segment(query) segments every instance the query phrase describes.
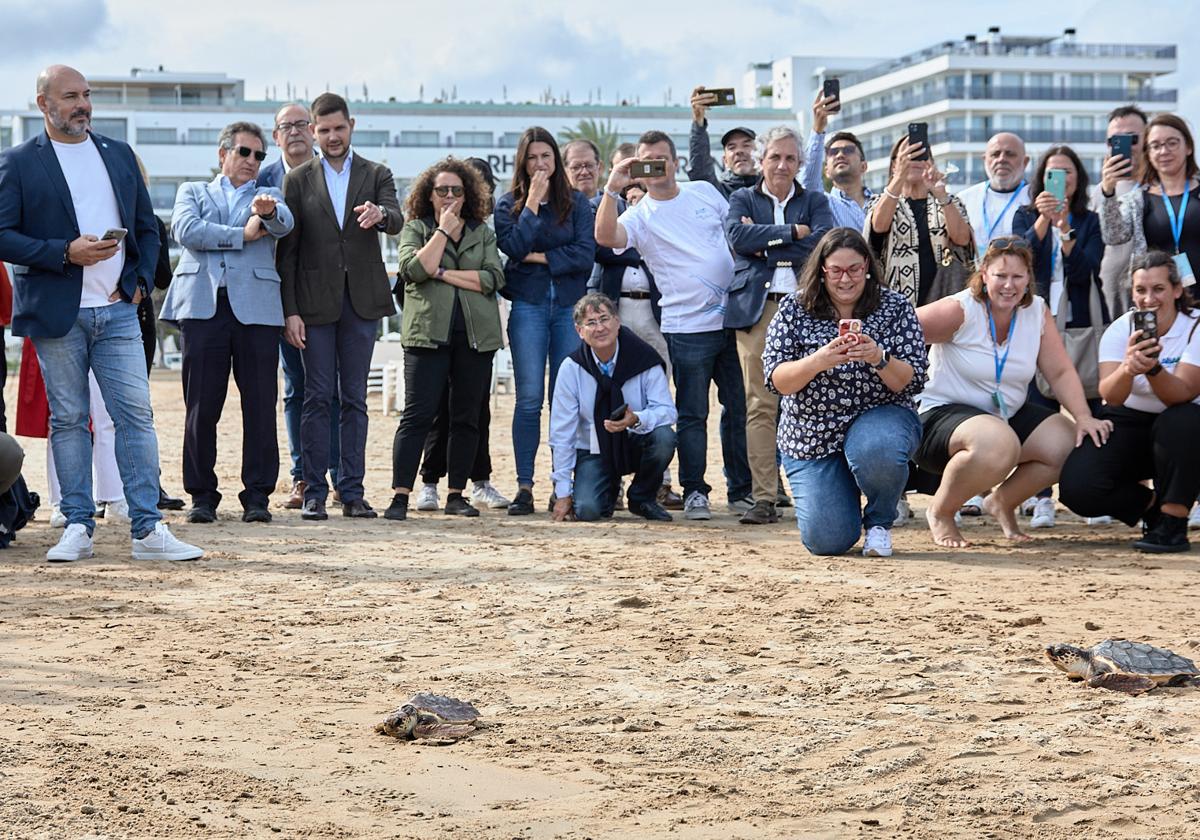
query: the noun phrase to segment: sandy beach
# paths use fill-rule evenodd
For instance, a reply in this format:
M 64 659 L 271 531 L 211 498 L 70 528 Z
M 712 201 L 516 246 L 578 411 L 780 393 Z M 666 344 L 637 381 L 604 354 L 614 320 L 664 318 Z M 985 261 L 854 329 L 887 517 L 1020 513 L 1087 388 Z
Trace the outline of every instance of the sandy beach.
M 1127 548 L 1135 533 L 1124 526 L 1087 527 L 1060 507 L 1059 526 L 1013 547 L 989 518 L 966 521 L 971 550 L 942 552 L 916 524 L 895 531 L 897 554 L 890 559 L 812 558 L 802 549 L 792 518 L 775 526 L 741 527 L 716 489 L 713 521 L 651 525 L 620 512 L 611 522 L 554 524 L 545 513 L 518 519 L 490 510 L 477 520 L 414 512 L 406 523 L 343 519 L 310 524 L 284 509 L 286 467 L 269 526 L 242 524 L 236 499 L 241 439 L 236 390 L 225 408 L 219 473 L 226 496 L 217 525 L 187 525 L 182 513 L 167 514 L 173 531 L 209 552 L 200 563 L 134 563 L 125 525 L 99 524 L 95 560 L 50 566 L 43 555 L 61 533 L 48 527 L 48 505 L 0 559 L 0 837 L 735 838 L 815 837 L 1176 838 L 1193 835 L 1200 810 L 1200 689 L 1159 689 L 1136 698 L 1070 683 L 1041 656 L 1044 644 L 1130 637 L 1200 656 L 1196 554 L 1144 556 Z M 470 699 L 482 712 L 484 729 L 451 746 L 414 745 L 374 733 L 373 725 L 417 690 Z M 166 487 L 181 494 L 182 400 L 178 374 L 156 372 L 152 385 Z M 394 417 L 383 417 L 372 401 L 366 496 L 380 510 L 388 504 Z M 513 397 L 501 394 L 491 430 L 498 488 L 514 493 L 509 427 Z M 44 492 L 44 441 L 23 439 L 30 487 Z M 536 495 L 544 511 L 549 464 L 543 452 Z M 710 464 L 718 452 L 714 412 Z M 15 381 L 6 392 L 12 424 Z

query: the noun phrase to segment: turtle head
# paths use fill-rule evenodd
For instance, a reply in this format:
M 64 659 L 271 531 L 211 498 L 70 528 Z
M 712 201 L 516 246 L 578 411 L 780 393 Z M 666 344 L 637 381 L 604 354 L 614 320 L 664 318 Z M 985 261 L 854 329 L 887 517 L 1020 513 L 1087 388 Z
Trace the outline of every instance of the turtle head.
M 401 739 L 412 739 L 413 731 L 419 719 L 418 710 L 410 704 L 405 704 L 388 715 L 383 722 L 376 727 L 377 731 L 387 735 Z
M 1045 649 L 1045 656 L 1055 667 L 1074 678 L 1083 679 L 1087 674 L 1090 662 L 1091 655 L 1089 651 L 1067 644 L 1050 644 Z

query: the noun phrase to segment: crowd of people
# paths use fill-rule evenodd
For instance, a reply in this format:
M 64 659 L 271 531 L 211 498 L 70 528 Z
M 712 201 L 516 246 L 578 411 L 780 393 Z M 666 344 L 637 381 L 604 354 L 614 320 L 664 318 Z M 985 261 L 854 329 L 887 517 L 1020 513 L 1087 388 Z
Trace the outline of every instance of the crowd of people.
M 27 338 L 17 429 L 48 436 L 56 521 L 65 531 L 46 559 L 62 562 L 92 556 L 98 499 L 109 520 L 129 520 L 134 558 L 191 560 L 204 552 L 172 535 L 160 511 L 183 506 L 163 492 L 147 375 L 154 317 L 151 290 L 167 289 L 158 317 L 180 330 L 185 417 L 182 475 L 194 525 L 218 519 L 217 430 L 231 372 L 242 399 L 241 519 L 265 524 L 281 469 L 275 415 L 280 364 L 292 483 L 285 505 L 305 520 L 326 520 L 330 494 L 345 518 L 377 517 L 364 492 L 368 374 L 380 319 L 401 310 L 405 403 L 392 448 L 392 497 L 382 516 L 402 522 L 413 509 L 477 518 L 483 506 L 518 516 L 535 514 L 535 468 L 547 405 L 551 467 L 548 509 L 553 520 L 596 521 L 622 509 L 651 521 L 710 519 L 709 391 L 716 386 L 721 463 L 728 505 L 745 525 L 771 524 L 793 505 L 802 542 L 812 554 L 892 555 L 892 529 L 909 523 L 913 490 L 933 496 L 924 514 L 935 545 L 964 549 L 961 517 L 988 514 L 1015 543 L 1055 523 L 1054 484 L 1064 505 L 1094 524 L 1115 520 L 1144 529 L 1134 548 L 1154 552 L 1188 551 L 1188 522 L 1199 528 L 1200 322 L 1190 291 L 1200 247 L 1200 179 L 1190 127 L 1180 117 L 1123 106 L 1110 115 L 1108 135 L 1129 138 L 1131 154 L 1110 153 L 1094 190 L 1079 156 L 1068 145 L 1053 144 L 1033 166 L 1019 135 L 995 133 L 982 156 L 987 180 L 952 195 L 930 149 L 910 134 L 895 141 L 883 191 L 868 190 L 863 144 L 849 131 L 825 132 L 837 99 L 818 94 L 807 139 L 792 126 L 725 132 L 719 168 L 711 153 L 706 114 L 716 95 L 695 89 L 686 182 L 677 179 L 679 154 L 671 135 L 652 129 L 605 160 L 589 139 L 560 143 L 541 126 L 520 135 L 511 188 L 500 193 L 486 161 L 445 157 L 416 177 L 401 208 L 391 171 L 355 152 L 349 103 L 332 92 L 279 110 L 271 134 L 281 156 L 269 165 L 266 132 L 252 122 L 233 122 L 219 134 L 216 177 L 180 186 L 168 231 L 181 253 L 173 272 L 166 261 L 169 234 L 153 214 L 141 165 L 127 144 L 92 133 L 89 87 L 79 71 L 56 64 L 36 80 L 46 132 L 0 154 L 0 259 L 13 265 L 12 331 Z M 511 501 L 492 482 L 489 384 L 506 325 L 516 388 L 511 437 L 517 476 Z M 379 235 L 398 236 L 398 273 L 387 274 Z

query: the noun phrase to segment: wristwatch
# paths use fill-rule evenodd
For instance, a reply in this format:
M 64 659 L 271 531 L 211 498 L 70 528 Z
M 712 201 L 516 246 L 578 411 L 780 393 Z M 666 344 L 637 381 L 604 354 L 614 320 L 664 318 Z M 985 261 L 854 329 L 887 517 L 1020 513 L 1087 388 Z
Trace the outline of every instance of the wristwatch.
M 887 366 L 891 360 L 891 356 L 890 351 L 885 348 L 882 348 L 882 355 L 879 363 L 871 365 L 872 369 L 877 371 L 881 370 Z
M 1076 237 L 1076 230 L 1073 228 L 1069 228 L 1068 230 L 1062 233 L 1062 239 L 1065 241 L 1074 241 Z
M 446 271 L 444 267 L 439 266 L 434 276 L 438 279 L 444 279 Z
M 1152 377 L 1156 376 L 1164 370 L 1162 363 L 1157 363 L 1148 371 L 1144 374 L 1148 377 Z

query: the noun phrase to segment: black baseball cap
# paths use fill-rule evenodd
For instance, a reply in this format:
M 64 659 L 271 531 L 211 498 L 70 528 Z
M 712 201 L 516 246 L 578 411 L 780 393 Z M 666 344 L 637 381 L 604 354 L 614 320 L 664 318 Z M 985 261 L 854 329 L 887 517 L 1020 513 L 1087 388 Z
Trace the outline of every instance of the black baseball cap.
M 745 135 L 751 140 L 756 140 L 756 133 L 748 127 L 740 126 L 729 130 L 722 135 L 721 142 L 722 148 L 727 144 L 732 136 L 739 133 Z

